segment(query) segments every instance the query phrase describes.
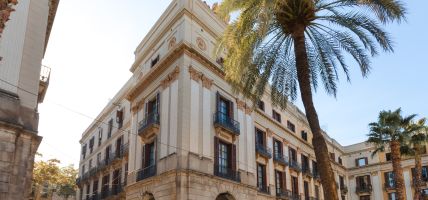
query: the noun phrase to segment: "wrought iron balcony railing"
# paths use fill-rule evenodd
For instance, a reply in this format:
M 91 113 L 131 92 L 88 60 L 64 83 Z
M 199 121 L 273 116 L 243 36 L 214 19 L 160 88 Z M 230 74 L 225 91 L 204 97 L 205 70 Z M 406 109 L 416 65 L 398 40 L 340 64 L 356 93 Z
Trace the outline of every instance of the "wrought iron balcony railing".
M 290 159 L 289 163 L 289 167 L 292 169 L 297 170 L 295 171 L 301 172 L 302 170 L 300 163 L 297 162 L 297 161 Z
M 288 199 L 291 200 L 301 200 L 302 198 L 300 197 L 302 196 L 296 193 L 290 192 L 289 195 Z
M 223 166 L 215 165 L 214 166 L 214 175 L 219 177 L 227 179 L 238 182 L 241 182 L 240 172 Z
M 313 173 L 312 172 L 313 170 L 308 166 L 303 165 L 301 169 L 302 169 L 302 173 L 303 173 L 308 176 L 313 177 Z
M 278 197 L 280 199 L 288 199 L 288 198 L 291 193 L 291 191 L 281 188 L 277 188 L 276 191 L 276 197 Z
M 227 130 L 236 135 L 239 135 L 240 133 L 240 125 L 238 121 L 236 121 L 230 117 L 226 114 L 221 112 L 216 112 L 214 115 L 214 124 L 215 126 L 219 126 Z
M 384 188 L 388 190 L 392 190 L 396 188 L 395 183 L 393 183 L 385 182 L 384 184 Z
M 289 164 L 288 160 L 289 162 L 289 158 L 286 156 L 279 154 L 274 154 L 273 159 L 274 161 L 284 165 L 288 165 Z
M 256 143 L 256 152 L 263 156 L 268 158 L 272 158 L 272 150 L 269 148 L 261 144 Z
M 153 125 L 160 125 L 160 115 L 157 113 L 151 113 L 146 116 L 145 119 L 140 122 L 138 132 L 141 133 L 148 128 Z
M 348 193 L 348 189 L 347 186 L 343 185 L 340 185 L 340 190 L 342 194 L 347 194 Z
M 270 194 L 270 190 L 268 186 L 266 185 L 259 185 L 258 188 L 259 191 L 263 193 L 271 195 Z
M 371 184 L 367 184 L 365 185 L 361 185 L 356 187 L 356 192 L 359 193 L 371 193 L 372 191 L 372 186 Z
M 142 169 L 137 172 L 137 178 L 136 180 L 137 182 L 148 178 L 156 175 L 156 165 L 152 165 L 147 167 L 143 169 Z
M 312 177 L 314 177 L 316 179 L 320 179 L 320 175 L 318 171 L 314 169 L 312 169 Z
M 124 186 L 125 185 L 120 183 L 116 185 L 114 183 L 112 186 L 111 191 L 111 195 L 117 195 L 121 193 L 122 191 L 123 193 Z

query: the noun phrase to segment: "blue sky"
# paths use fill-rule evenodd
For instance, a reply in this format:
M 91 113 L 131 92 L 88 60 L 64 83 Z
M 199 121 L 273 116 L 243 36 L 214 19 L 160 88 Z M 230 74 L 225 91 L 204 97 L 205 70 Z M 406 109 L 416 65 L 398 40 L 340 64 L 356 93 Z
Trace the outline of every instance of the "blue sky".
M 134 60 L 134 50 L 172 0 L 124 0 L 119 3 L 115 0 L 61 0 L 43 63 L 53 68 L 50 84 L 44 103 L 39 106 L 40 116 L 39 134 L 44 138 L 39 150 L 46 158 L 59 158 L 64 165 L 78 164 L 80 149 L 79 140 L 82 133 L 131 75 L 129 69 Z M 355 64 L 351 67 L 352 82 L 348 83 L 344 78 L 339 84 L 337 98 L 327 96 L 321 87 L 314 96 L 316 107 L 318 111 L 321 125 L 333 138 L 345 145 L 365 141 L 368 130 L 367 123 L 375 121 L 380 110 L 402 108 L 405 114 L 417 113 L 421 116 L 428 116 L 428 107 L 424 105 L 428 100 L 428 85 L 425 80 L 428 70 L 424 60 L 428 53 L 428 30 L 425 26 L 428 1 L 407 1 L 409 15 L 406 23 L 390 25 L 386 28 L 393 36 L 395 43 L 395 54 L 382 54 L 372 59 L 372 70 L 369 76 L 363 80 Z M 295 103 L 302 108 L 300 100 Z M 208 0 L 209 5 L 217 1 Z

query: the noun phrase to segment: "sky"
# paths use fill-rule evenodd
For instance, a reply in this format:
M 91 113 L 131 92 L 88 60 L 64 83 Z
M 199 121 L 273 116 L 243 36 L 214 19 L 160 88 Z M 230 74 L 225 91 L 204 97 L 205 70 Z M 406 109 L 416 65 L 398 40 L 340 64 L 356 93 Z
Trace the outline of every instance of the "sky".
M 134 50 L 167 7 L 172 0 L 124 0 L 120 1 L 114 0 L 61 0 L 56 16 L 43 64 L 52 68 L 50 83 L 44 102 L 39 105 L 40 119 L 39 134 L 44 137 L 38 151 L 43 154 L 43 159 L 57 158 L 65 165 L 73 164 L 78 167 L 80 151 L 79 140 L 83 132 L 131 76 L 130 68 L 134 60 Z M 405 1 L 408 9 L 407 22 L 389 25 L 385 28 L 393 36 L 395 52 L 380 55 L 372 59 L 372 70 L 368 77 L 363 78 L 357 66 L 351 65 L 351 83 L 342 78 L 338 85 L 337 97 L 327 96 L 321 87 L 314 95 L 314 100 L 319 116 L 321 127 L 333 138 L 343 145 L 348 145 L 365 141 L 368 130 L 368 123 L 376 121 L 379 111 L 393 109 L 401 107 L 405 115 L 416 113 L 421 117 L 428 116 L 428 85 L 426 80 L 428 69 L 425 59 L 428 54 L 428 29 L 426 25 L 428 1 Z M 294 103 L 304 111 L 300 98 Z M 210 5 L 218 0 L 207 0 Z

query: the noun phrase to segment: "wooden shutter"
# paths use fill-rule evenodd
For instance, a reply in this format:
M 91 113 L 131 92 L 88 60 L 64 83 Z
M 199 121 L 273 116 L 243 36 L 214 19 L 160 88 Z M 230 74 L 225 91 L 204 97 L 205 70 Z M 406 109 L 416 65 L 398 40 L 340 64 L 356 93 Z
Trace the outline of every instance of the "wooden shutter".
M 229 113 L 228 113 L 230 118 L 233 119 L 234 119 L 234 109 L 233 102 L 231 101 L 229 101 Z
M 147 118 L 149 113 L 148 112 L 148 103 L 147 101 L 144 105 L 144 113 L 145 111 L 144 118 L 146 119 Z
M 156 98 L 156 112 L 155 113 L 159 114 L 160 112 L 160 93 L 157 93 Z
M 231 144 L 232 149 L 231 162 L 231 166 L 232 170 L 237 170 L 237 163 L 236 156 L 237 158 L 236 153 L 236 146 L 235 144 Z
M 216 94 L 216 111 L 220 111 L 220 95 L 218 91 Z
M 219 139 L 216 137 L 214 137 L 214 161 L 215 165 L 216 165 L 220 164 L 218 162 L 218 157 L 219 157 L 218 153 L 219 149 L 218 150 L 219 146 Z
M 142 165 L 141 169 L 144 169 L 145 167 L 146 162 L 145 164 L 146 160 L 145 162 L 146 159 L 146 154 L 145 156 L 146 152 L 146 143 L 145 145 L 142 149 L 142 157 L 141 155 L 142 159 L 142 163 L 141 167 Z
M 387 184 L 389 187 L 389 179 L 388 172 L 384 172 L 384 176 L 385 184 Z
M 363 158 L 365 159 L 365 165 L 368 165 L 368 158 L 367 157 Z
M 358 160 L 360 159 L 356 158 L 358 159 L 355 159 L 355 166 L 359 167 Z

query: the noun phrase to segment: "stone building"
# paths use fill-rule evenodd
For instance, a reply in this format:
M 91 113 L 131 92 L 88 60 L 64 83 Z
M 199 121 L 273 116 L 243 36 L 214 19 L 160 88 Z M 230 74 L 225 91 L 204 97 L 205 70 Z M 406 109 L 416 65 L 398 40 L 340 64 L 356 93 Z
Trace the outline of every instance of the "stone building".
M 216 41 L 226 27 L 226 23 L 218 18 L 212 9 L 200 0 L 174 0 L 135 50 L 135 61 L 131 68 L 132 77 L 83 134 L 81 155 L 78 199 L 130 199 L 159 200 L 180 199 L 209 200 L 302 199 L 306 200 L 329 199 L 323 195 L 312 145 L 312 136 L 305 115 L 296 107 L 290 103 L 285 110 L 273 107 L 269 99 L 269 88 L 260 102 L 255 105 L 232 90 L 231 86 L 223 79 L 222 58 L 213 55 Z M 344 147 L 325 133 L 341 200 L 356 199 L 366 200 L 395 199 L 390 163 L 387 152 L 371 157 L 372 146 L 361 143 Z M 407 199 L 411 200 L 413 196 L 411 170 L 414 161 L 410 158 L 403 161 L 406 183 Z M 428 178 L 425 166 L 423 176 Z M 426 164 L 428 160 L 424 157 L 422 162 Z
M 42 62 L 55 16 L 59 0 L 20 0 L 12 13 L 0 40 L 0 56 L 2 59 L 0 62 L 0 199 L 5 200 L 14 200 L 23 199 L 28 196 L 31 191 L 31 184 L 34 156 L 41 141 L 42 137 L 38 135 L 38 127 L 39 115 L 37 110 L 38 104 L 43 101 L 49 82 L 50 72 L 50 68 L 42 66 Z

